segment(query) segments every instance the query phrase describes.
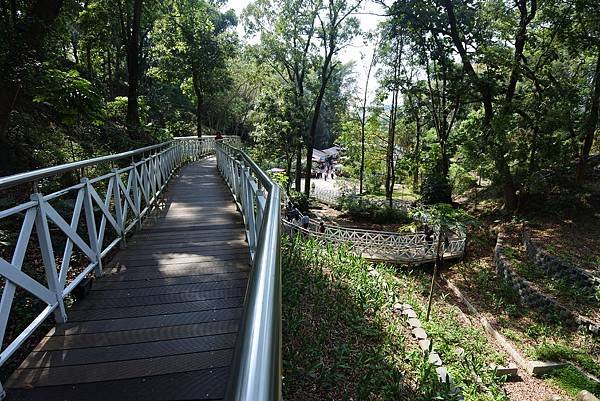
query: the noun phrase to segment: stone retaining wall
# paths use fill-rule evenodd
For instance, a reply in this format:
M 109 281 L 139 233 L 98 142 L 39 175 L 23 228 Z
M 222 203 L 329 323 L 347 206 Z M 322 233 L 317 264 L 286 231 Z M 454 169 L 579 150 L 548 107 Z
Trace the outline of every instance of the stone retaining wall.
M 511 261 L 504 253 L 504 235 L 499 232 L 494 252 L 494 260 L 497 274 L 508 282 L 514 290 L 518 292 L 522 302 L 529 307 L 538 310 L 546 318 L 550 320 L 557 317 L 565 324 L 573 327 L 580 326 L 584 326 L 593 333 L 598 333 L 600 328 L 597 324 L 588 319 L 573 312 L 558 303 L 556 299 L 543 293 L 532 283 L 518 274 Z
M 589 272 L 576 266 L 569 264 L 545 250 L 539 241 L 532 239 L 528 229 L 524 228 L 522 241 L 525 247 L 528 259 L 537 267 L 553 277 L 562 278 L 567 280 L 571 283 L 576 283 L 581 287 L 591 292 L 595 292 L 597 287 L 600 286 L 600 278 L 596 277 Z
M 431 341 L 422 327 L 422 325 L 416 313 L 410 304 L 406 303 L 402 304 L 398 303 L 394 305 L 393 309 L 395 313 L 403 317 L 410 329 L 412 335 L 417 342 L 423 354 L 428 356 L 428 361 L 435 366 L 436 372 L 438 376 L 438 380 L 442 383 L 449 385 L 452 392 L 456 397 L 457 400 L 463 400 L 462 389 L 454 385 L 454 383 L 448 371 L 443 365 L 440 355 L 435 351 Z

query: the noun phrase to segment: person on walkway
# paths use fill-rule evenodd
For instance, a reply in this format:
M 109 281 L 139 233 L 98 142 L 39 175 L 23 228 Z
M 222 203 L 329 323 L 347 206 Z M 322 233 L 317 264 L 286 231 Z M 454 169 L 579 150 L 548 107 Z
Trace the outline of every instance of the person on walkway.
M 300 219 L 300 223 L 302 228 L 307 230 L 309 229 L 310 219 L 308 215 L 302 215 L 302 217 Z
M 319 233 L 324 234 L 326 230 L 326 228 L 323 221 L 320 218 L 319 221 Z
M 215 141 L 220 142 L 223 140 L 223 136 L 220 131 L 217 131 L 216 135 L 215 136 Z
M 433 247 L 433 240 L 434 230 L 431 228 L 426 224 L 424 226 L 424 230 L 426 245 L 426 253 L 429 253 Z

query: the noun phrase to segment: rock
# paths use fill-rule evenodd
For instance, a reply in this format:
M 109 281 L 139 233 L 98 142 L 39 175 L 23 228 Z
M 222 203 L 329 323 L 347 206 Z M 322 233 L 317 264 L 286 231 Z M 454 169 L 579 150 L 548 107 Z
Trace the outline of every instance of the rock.
M 556 395 L 550 395 L 552 396 L 548 396 L 543 400 L 546 401 L 563 401 L 565 400 L 561 397 Z
M 423 327 L 421 325 L 421 324 L 420 320 L 415 318 L 409 318 L 408 321 L 409 325 L 413 328 Z
M 436 368 L 436 371 L 438 375 L 440 382 L 445 383 L 452 383 L 450 376 L 446 368 L 441 366 Z
M 429 362 L 434 365 L 440 367 L 438 366 L 442 366 L 443 363 L 438 353 L 436 352 L 431 352 L 428 357 Z
M 548 373 L 558 368 L 566 366 L 566 363 L 555 362 L 537 361 L 530 361 L 530 372 L 536 376 L 540 376 Z
M 412 334 L 418 339 L 416 340 L 422 340 L 427 339 L 427 335 L 425 331 L 421 328 L 415 328 L 412 330 Z
M 502 376 L 515 377 L 518 375 L 518 371 L 517 367 L 513 364 L 512 363 L 507 366 L 501 366 L 491 365 L 490 368 L 496 372 L 496 376 Z
M 600 400 L 588 391 L 584 390 L 577 394 L 575 400 L 578 401 L 600 401 Z
M 397 313 L 401 313 L 403 309 L 402 305 L 399 303 L 395 303 L 393 307 L 393 311 Z
M 410 319 L 411 318 L 417 318 L 417 316 L 413 309 L 404 309 L 402 313 L 402 314 L 406 316 Z
M 419 347 L 425 352 L 429 352 L 431 344 L 431 341 L 427 339 L 423 339 L 418 341 Z

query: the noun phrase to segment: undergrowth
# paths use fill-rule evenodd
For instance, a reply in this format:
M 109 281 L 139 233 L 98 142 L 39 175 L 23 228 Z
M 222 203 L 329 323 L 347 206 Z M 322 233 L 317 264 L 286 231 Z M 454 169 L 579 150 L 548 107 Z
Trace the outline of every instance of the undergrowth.
M 396 302 L 410 302 L 419 314 L 422 310 L 423 289 L 427 288 L 425 275 L 413 273 L 400 273 L 393 267 L 381 264 L 373 266 L 342 247 L 333 248 L 308 239 L 297 237 L 283 240 L 283 312 L 284 398 L 292 400 L 452 400 L 451 389 L 438 381 L 434 366 L 429 363 L 407 331 L 407 325 L 392 311 Z M 497 377 L 488 367 L 490 362 L 499 362 L 500 357 L 490 350 L 483 335 L 477 330 L 457 323 L 456 310 L 451 314 L 443 299 L 438 299 L 434 308 L 434 316 L 427 326 L 434 344 L 458 386 L 462 389 L 466 400 L 507 400 L 501 389 L 502 379 Z
M 565 390 L 570 396 L 575 396 L 583 390 L 586 390 L 597 396 L 600 396 L 600 383 L 591 380 L 578 370 L 572 366 L 567 366 L 554 371 L 548 376 L 550 380 Z

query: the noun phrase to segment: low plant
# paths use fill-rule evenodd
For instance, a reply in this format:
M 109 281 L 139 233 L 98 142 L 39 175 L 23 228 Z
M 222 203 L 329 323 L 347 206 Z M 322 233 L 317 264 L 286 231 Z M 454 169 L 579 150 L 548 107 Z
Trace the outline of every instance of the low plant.
M 367 198 L 351 195 L 342 195 L 338 199 L 337 209 L 343 211 L 348 215 L 353 217 L 373 219 L 371 220 L 377 224 L 404 224 L 409 223 L 412 221 L 407 212 L 401 209 L 393 208 L 386 206 L 382 206 Z
M 567 345 L 558 343 L 552 343 L 544 341 L 544 342 L 534 347 L 530 354 L 535 358 L 540 360 L 563 361 L 572 361 L 588 372 L 595 375 L 600 376 L 600 368 L 595 360 L 590 355 L 583 351 Z
M 595 395 L 600 397 L 600 383 L 597 382 L 590 379 L 577 369 L 572 366 L 568 366 L 554 370 L 548 377 L 571 396 L 575 396 L 584 389 Z

